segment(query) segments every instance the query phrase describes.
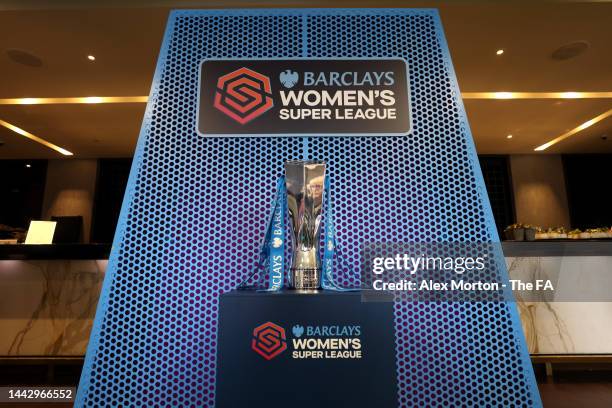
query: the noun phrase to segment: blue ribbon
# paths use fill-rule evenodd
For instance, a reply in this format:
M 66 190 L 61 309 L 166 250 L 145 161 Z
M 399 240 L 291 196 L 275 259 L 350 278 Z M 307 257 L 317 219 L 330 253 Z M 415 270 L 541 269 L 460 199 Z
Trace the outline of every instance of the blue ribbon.
M 321 285 L 323 289 L 335 291 L 350 291 L 356 289 L 344 288 L 340 287 L 335 281 L 333 277 L 333 265 L 334 257 L 337 246 L 335 235 L 335 230 L 333 220 L 333 208 L 331 196 L 331 184 L 330 177 L 326 175 L 324 183 L 325 198 L 324 217 L 325 222 L 324 245 L 324 249 L 322 265 L 322 270 Z
M 333 275 L 333 259 L 336 245 L 332 211 L 331 197 L 329 176 L 326 176 L 324 182 L 324 187 L 325 195 L 324 199 L 325 203 L 324 208 L 324 223 L 325 227 L 324 240 L 324 250 L 322 266 L 322 271 L 321 284 L 323 289 L 329 289 L 334 286 Z
M 267 290 L 274 291 L 283 289 L 285 266 L 284 268 L 285 228 L 285 215 L 287 206 L 286 197 L 286 191 L 285 178 L 281 177 L 277 182 L 277 193 L 273 209 L 272 219 L 269 224 L 267 235 L 269 235 L 268 252 L 269 285 Z

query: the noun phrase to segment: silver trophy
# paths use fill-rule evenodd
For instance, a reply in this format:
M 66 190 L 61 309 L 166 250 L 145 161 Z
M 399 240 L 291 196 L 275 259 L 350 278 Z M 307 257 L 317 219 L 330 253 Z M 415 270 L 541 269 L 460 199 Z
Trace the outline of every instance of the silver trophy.
M 302 290 L 312 290 L 319 289 L 321 285 L 321 264 L 319 252 L 321 215 L 324 192 L 325 162 L 317 161 L 287 161 L 285 165 L 285 171 L 287 195 L 287 200 L 293 245 L 293 249 L 290 273 L 291 288 Z

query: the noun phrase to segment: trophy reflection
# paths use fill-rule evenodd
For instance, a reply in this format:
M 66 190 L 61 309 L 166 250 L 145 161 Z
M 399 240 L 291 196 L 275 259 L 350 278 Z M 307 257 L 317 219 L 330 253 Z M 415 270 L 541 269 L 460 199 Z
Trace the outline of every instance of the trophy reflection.
M 325 163 L 318 161 L 287 161 L 285 165 L 285 174 L 291 236 L 293 243 L 292 258 L 290 272 L 290 286 L 295 289 L 304 290 L 315 290 L 321 288 L 321 262 L 319 254 L 320 232 L 321 215 L 324 192 Z

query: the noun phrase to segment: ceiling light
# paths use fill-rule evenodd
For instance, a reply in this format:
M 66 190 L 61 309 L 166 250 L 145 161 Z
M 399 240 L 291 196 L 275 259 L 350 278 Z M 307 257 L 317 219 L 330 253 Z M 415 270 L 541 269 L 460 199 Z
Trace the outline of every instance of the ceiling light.
M 7 122 L 0 119 L 0 126 L 2 126 L 29 139 L 41 144 L 66 156 L 72 156 L 73 153 L 52 143 L 47 141 L 20 128 Z
M 505 137 L 508 139 L 512 139 L 513 137 L 513 135 L 511 134 L 509 134 Z
M 513 93 L 509 92 L 495 92 L 494 98 L 497 99 L 512 99 L 513 97 Z
M 579 93 L 577 92 L 563 92 L 561 95 L 562 98 L 567 99 L 578 99 L 579 97 Z
M 612 92 L 465 92 L 461 94 L 463 99 L 605 99 L 612 98 Z
M 89 55 L 88 54 L 87 59 L 91 61 L 95 61 L 96 60 L 95 56 L 91 55 Z
M 568 131 L 560 136 L 546 143 L 535 148 L 534 151 L 542 151 L 559 142 L 599 122 L 612 115 L 612 108 L 602 114 L 583 123 L 577 127 Z
M 93 104 L 101 103 L 103 99 L 100 97 L 85 97 L 87 98 L 83 98 L 84 102 L 84 103 Z
M 47 104 L 68 104 L 101 103 L 145 103 L 149 100 L 147 96 L 119 96 L 117 97 L 77 97 L 55 98 L 12 98 L 0 99 L 0 105 L 21 105 L 28 104 L 26 105 Z
M 608 99 L 612 98 L 612 92 L 465 92 L 461 94 L 463 99 Z M 148 100 L 148 96 L 112 96 L 110 97 L 76 97 L 54 98 L 8 98 L 0 99 L 0 105 L 26 105 L 49 104 L 68 104 L 101 103 L 105 104 L 110 103 L 146 103 Z
M 498 56 L 503 54 L 504 52 L 504 50 L 503 49 L 499 49 L 496 51 L 496 55 L 498 55 Z
M 31 164 L 26 164 L 25 168 L 26 167 L 27 168 L 31 168 Z

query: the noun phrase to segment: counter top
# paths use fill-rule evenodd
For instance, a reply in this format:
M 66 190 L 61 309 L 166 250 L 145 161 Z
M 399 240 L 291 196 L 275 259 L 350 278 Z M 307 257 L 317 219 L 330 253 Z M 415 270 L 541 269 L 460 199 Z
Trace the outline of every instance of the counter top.
M 550 257 L 573 256 L 612 256 L 612 240 L 538 240 L 536 241 L 506 241 L 502 242 L 504 256 L 509 257 Z
M 7 245 L 0 245 L 0 260 L 65 260 L 108 259 L 110 252 L 111 244 L 62 244 L 40 245 L 27 245 L 23 244 Z
M 612 240 L 581 240 L 579 241 L 505 241 L 501 243 L 505 257 L 545 257 L 568 256 L 612 256 Z M 31 245 L 17 244 L 15 245 L 0 245 L 0 260 L 51 260 L 72 259 L 76 260 L 97 259 L 108 259 L 112 244 L 69 244 Z

